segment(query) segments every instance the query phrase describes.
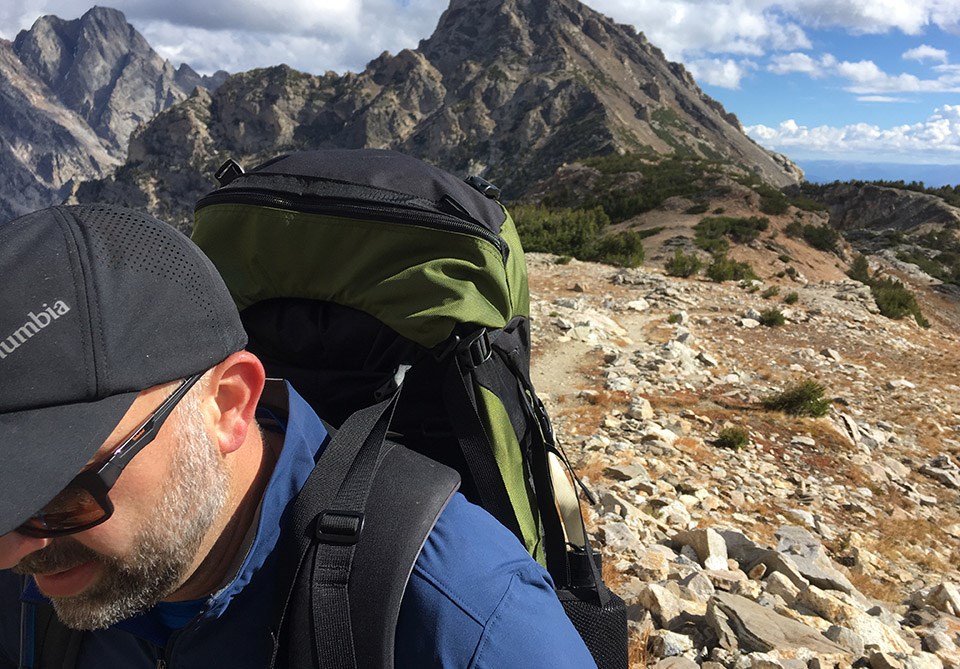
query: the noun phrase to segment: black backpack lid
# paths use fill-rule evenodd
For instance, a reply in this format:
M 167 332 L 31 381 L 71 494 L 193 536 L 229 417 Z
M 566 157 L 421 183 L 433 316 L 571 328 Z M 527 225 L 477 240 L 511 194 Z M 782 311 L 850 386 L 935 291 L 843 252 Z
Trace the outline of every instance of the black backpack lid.
M 393 151 L 376 149 L 330 149 L 298 152 L 274 158 L 250 170 L 248 174 L 272 174 L 325 179 L 374 187 L 411 195 L 438 203 L 446 199 L 454 199 L 475 221 L 492 223 L 491 228 L 498 232 L 506 214 L 498 202 L 485 196 L 473 187 L 449 173 L 413 157 Z

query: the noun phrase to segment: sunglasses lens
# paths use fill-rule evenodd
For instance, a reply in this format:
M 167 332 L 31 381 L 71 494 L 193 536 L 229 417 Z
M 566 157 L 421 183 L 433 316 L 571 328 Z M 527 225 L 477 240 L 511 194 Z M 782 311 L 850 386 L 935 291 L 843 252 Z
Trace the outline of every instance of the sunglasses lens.
M 108 514 L 90 491 L 83 487 L 72 484 L 63 490 L 36 515 L 28 520 L 18 529 L 21 533 L 34 536 L 48 536 L 75 531 L 92 526 L 105 518 Z

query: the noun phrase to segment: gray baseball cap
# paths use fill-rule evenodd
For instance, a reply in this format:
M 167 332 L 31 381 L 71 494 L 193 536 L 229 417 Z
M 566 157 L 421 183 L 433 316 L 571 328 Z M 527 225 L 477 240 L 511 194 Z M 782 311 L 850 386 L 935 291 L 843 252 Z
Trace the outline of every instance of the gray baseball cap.
M 170 226 L 143 213 L 114 206 L 80 205 L 50 207 L 0 225 L 0 534 L 10 532 L 43 507 L 81 470 L 112 432 L 141 390 L 206 370 L 245 346 L 247 340 L 232 299 L 214 266 L 190 240 Z

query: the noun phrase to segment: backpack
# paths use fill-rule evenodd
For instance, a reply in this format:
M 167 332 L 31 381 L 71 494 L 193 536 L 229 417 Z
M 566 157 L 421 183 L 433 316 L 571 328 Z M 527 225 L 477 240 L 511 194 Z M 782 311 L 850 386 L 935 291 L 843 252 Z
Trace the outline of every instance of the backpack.
M 291 578 L 277 607 L 276 649 L 289 645 L 285 658 L 333 658 L 328 666 L 392 666 L 392 628 L 408 575 L 426 536 L 457 484 L 449 469 L 458 472 L 460 491 L 506 526 L 550 572 L 562 604 L 601 668 L 627 667 L 626 605 L 602 581 L 599 556 L 590 546 L 563 454 L 556 444 L 550 420 L 530 381 L 529 293 L 523 253 L 513 220 L 497 199 L 500 191 L 478 176 L 463 180 L 416 159 L 390 151 L 364 149 L 299 152 L 280 156 L 247 172 L 230 160 L 216 174 L 220 186 L 196 204 L 193 238 L 216 265 L 236 301 L 250 340 L 248 348 L 262 359 L 269 375 L 287 378 L 326 423 L 340 428 L 298 499 L 293 543 L 282 547 Z M 408 551 L 400 561 L 389 542 L 375 538 L 377 518 L 396 519 L 399 502 L 388 497 L 406 490 L 423 497 L 418 517 L 402 530 Z M 390 597 L 365 597 L 378 565 L 402 562 L 388 585 Z M 334 573 L 333 583 L 318 584 L 316 574 Z M 378 482 L 396 481 L 389 493 Z M 387 620 L 372 631 L 368 621 Z M 311 616 L 291 614 L 306 607 Z

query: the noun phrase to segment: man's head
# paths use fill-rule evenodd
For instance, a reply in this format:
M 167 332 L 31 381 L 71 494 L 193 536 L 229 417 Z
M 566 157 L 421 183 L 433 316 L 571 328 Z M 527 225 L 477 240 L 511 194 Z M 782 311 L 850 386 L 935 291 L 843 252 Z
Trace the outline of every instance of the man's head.
M 262 369 L 256 359 L 241 350 L 246 338 L 229 294 L 211 263 L 180 233 L 148 216 L 113 206 L 55 207 L 0 225 L 0 462 L 0 565 L 38 575 L 38 585 L 52 597 L 65 621 L 80 627 L 101 627 L 136 612 L 169 594 L 197 567 L 197 552 L 210 551 L 211 527 L 222 520 L 224 504 L 238 496 L 228 456 L 243 443 L 262 382 Z

